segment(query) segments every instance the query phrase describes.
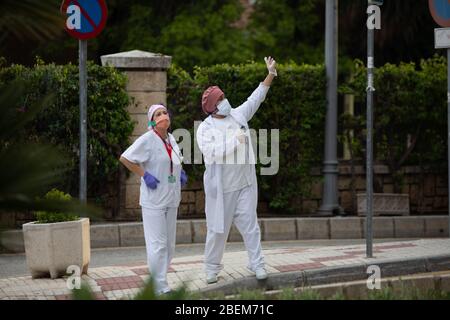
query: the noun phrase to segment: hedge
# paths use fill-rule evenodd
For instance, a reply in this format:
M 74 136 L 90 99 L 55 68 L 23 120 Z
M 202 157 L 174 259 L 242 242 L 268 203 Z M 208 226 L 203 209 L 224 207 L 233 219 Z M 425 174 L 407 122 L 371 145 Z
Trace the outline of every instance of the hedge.
M 57 146 L 64 154 L 69 155 L 69 174 L 63 178 L 59 189 L 73 195 L 78 195 L 79 175 L 79 93 L 78 66 L 70 64 L 66 65 L 45 64 L 39 59 L 34 67 L 30 68 L 19 65 L 13 65 L 6 67 L 0 67 L 0 87 L 16 79 L 21 79 L 28 84 L 28 93 L 17 107 L 24 112 L 40 98 L 49 94 L 53 95 L 52 103 L 45 108 L 45 112 L 37 116 L 27 127 L 25 132 L 17 134 L 17 140 L 26 139 L 38 142 L 49 142 Z M 88 197 L 95 200 L 99 205 L 106 205 L 108 193 L 116 193 L 108 184 L 118 188 L 117 180 L 119 175 L 119 166 L 118 157 L 128 145 L 128 139 L 132 132 L 134 125 L 126 109 L 130 101 L 125 89 L 127 77 L 112 67 L 103 67 L 88 62 L 88 116 L 87 147 Z M 49 190 L 43 190 L 44 194 Z
M 395 192 L 400 192 L 403 182 L 402 166 L 409 165 L 419 166 L 423 171 L 430 170 L 443 173 L 447 172 L 447 102 L 446 98 L 447 84 L 447 60 L 437 56 L 427 60 L 423 60 L 418 66 L 414 63 L 402 63 L 398 65 L 387 64 L 376 69 L 375 76 L 374 119 L 374 147 L 376 159 L 388 165 L 393 176 Z M 356 102 L 355 107 L 355 116 L 341 115 L 341 128 L 345 131 L 354 130 L 354 137 L 351 142 L 355 158 L 364 158 L 366 145 L 366 69 L 361 62 L 357 60 L 353 73 L 353 77 L 341 87 L 341 92 L 354 94 Z

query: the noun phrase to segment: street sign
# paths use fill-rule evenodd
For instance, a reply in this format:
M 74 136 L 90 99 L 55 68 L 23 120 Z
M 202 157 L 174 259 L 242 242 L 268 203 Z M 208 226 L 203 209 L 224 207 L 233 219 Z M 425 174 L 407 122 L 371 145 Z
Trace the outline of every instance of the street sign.
M 87 196 L 87 66 L 87 40 L 94 38 L 103 30 L 106 24 L 107 16 L 107 8 L 105 0 L 63 0 L 60 8 L 61 12 L 66 18 L 65 29 L 71 36 L 79 40 L 79 98 L 80 120 L 80 157 L 79 166 L 80 170 L 79 189 L 79 197 L 81 202 L 86 202 Z
M 450 27 L 450 2 L 447 0 L 429 0 L 429 9 L 432 16 L 436 23 L 440 26 L 446 28 L 446 27 Z
M 435 31 L 435 48 L 438 49 L 445 49 L 450 48 L 450 28 L 436 28 Z
M 80 40 L 85 40 L 93 38 L 100 34 L 106 25 L 107 15 L 107 8 L 105 0 L 64 0 L 61 6 L 61 12 L 67 16 L 65 27 L 66 31 L 73 37 Z

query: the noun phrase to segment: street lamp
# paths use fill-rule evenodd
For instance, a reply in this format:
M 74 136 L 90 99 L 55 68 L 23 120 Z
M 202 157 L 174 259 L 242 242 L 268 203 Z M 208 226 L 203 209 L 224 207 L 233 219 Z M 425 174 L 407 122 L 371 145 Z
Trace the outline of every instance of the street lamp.
M 338 172 L 337 149 L 337 118 L 338 114 L 337 105 L 337 84 L 338 38 L 338 0 L 326 0 L 325 52 L 327 83 L 327 107 L 325 131 L 325 152 L 323 165 L 324 183 L 322 204 L 318 211 L 317 216 L 331 216 L 335 213 L 345 214 L 338 204 L 338 193 L 337 184 Z

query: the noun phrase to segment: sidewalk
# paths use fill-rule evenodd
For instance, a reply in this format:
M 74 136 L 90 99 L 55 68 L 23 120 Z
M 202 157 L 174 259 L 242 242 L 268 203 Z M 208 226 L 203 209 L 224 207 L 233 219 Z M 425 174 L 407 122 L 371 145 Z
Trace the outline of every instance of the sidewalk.
M 367 265 L 379 264 L 386 266 L 382 270 L 382 276 L 387 276 L 399 272 L 404 274 L 439 270 L 450 270 L 450 239 L 426 239 L 428 240 L 402 241 L 374 244 L 374 259 L 365 259 L 365 245 L 328 246 L 311 248 L 296 247 L 263 250 L 269 277 L 268 281 L 273 286 L 289 283 L 289 279 L 293 279 L 297 285 L 304 272 L 314 272 L 309 274 L 310 281 L 319 275 L 323 279 L 325 275 L 331 275 L 335 271 L 341 276 L 345 274 L 351 278 L 367 277 L 366 270 Z M 204 291 L 219 290 L 228 291 L 232 288 L 254 286 L 257 282 L 252 273 L 246 269 L 247 255 L 245 251 L 226 252 L 223 260 L 225 267 L 219 276 L 219 283 L 212 285 L 207 285 L 204 279 L 203 264 L 203 255 L 197 255 L 175 258 L 172 264 L 168 275 L 169 285 L 175 289 L 184 282 L 190 290 L 200 290 Z M 126 299 L 136 294 L 143 285 L 148 276 L 148 267 L 141 261 L 119 266 L 90 268 L 88 274 L 81 278 L 91 286 L 98 299 Z M 57 300 L 70 299 L 70 292 L 67 288 L 65 279 L 33 279 L 29 276 L 0 279 L 0 299 L 24 299 Z

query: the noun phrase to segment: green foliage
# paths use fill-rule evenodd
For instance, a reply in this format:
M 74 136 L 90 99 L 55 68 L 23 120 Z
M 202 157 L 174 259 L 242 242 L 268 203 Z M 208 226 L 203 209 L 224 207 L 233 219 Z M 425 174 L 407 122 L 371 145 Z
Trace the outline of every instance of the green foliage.
M 446 88 L 446 60 L 440 56 L 427 60 L 423 60 L 419 66 L 413 63 L 402 63 L 398 65 L 387 64 L 376 69 L 375 76 L 374 143 L 375 157 L 388 165 L 393 175 L 395 186 L 398 192 L 402 184 L 402 176 L 399 171 L 403 165 L 417 165 L 431 167 L 437 170 L 445 170 L 447 146 L 447 116 L 447 108 L 445 96 Z M 343 115 L 341 119 L 341 124 L 345 130 L 354 130 L 355 137 L 350 141 L 356 158 L 363 158 L 365 153 L 366 101 L 366 67 L 360 62 L 356 62 L 354 70 L 353 78 L 341 87 L 341 92 L 356 94 L 355 116 Z
M 104 31 L 96 38 L 89 41 L 89 58 L 98 60 L 100 55 L 122 51 L 138 49 L 172 55 L 175 62 L 190 71 L 197 65 L 206 66 L 218 63 L 238 63 L 268 55 L 276 57 L 277 61 L 315 64 L 322 62 L 324 57 L 325 1 L 321 0 L 284 1 L 274 0 L 264 0 L 250 1 L 254 7 L 246 12 L 240 0 L 130 0 L 126 1 L 108 0 L 108 23 Z M 0 53 L 15 63 L 32 64 L 36 55 L 42 56 L 45 60 L 64 64 L 77 59 L 77 40 L 72 38 L 61 28 L 64 18 L 59 11 L 59 4 L 56 0 L 26 1 L 7 0 L 0 2 L 0 41 L 3 40 Z M 376 52 L 383 53 L 375 57 L 379 63 L 418 60 L 429 57 L 437 51 L 432 47 L 434 23 L 427 7 L 427 1 L 419 1 L 413 6 L 409 5 L 411 0 L 386 1 L 382 8 L 382 29 L 377 33 Z M 366 2 L 348 0 L 339 2 L 339 46 L 340 58 L 361 59 L 366 55 Z
M 42 0 L 38 2 L 31 0 L 24 0 L 19 4 L 14 0 L 4 0 L 0 2 L 0 44 L 2 48 L 7 40 L 18 39 L 24 42 L 26 40 L 43 41 L 54 38 L 61 33 L 60 27 L 63 22 L 63 18 L 59 13 L 54 0 Z
M 292 1 L 266 0 L 256 1 L 254 14 L 252 16 L 251 23 L 249 27 L 254 51 L 257 56 L 272 55 L 278 61 L 290 61 L 314 64 L 321 63 L 324 58 L 324 43 L 323 38 L 324 30 L 322 14 L 324 6 L 320 1 L 314 0 Z
M 275 79 L 265 101 L 250 123 L 251 128 L 257 130 L 266 128 L 270 139 L 270 129 L 280 129 L 280 144 L 279 148 L 280 166 L 278 174 L 274 176 L 260 176 L 259 180 L 260 196 L 268 202 L 273 211 L 299 212 L 299 205 L 297 201 L 302 195 L 308 196 L 312 182 L 310 174 L 311 167 L 322 160 L 324 121 L 326 108 L 325 93 L 326 83 L 325 74 L 323 66 L 299 65 L 292 63 L 277 66 L 279 77 Z M 201 95 L 206 88 L 211 85 L 217 85 L 221 87 L 231 104 L 236 107 L 243 103 L 264 79 L 267 73 L 265 64 L 251 62 L 247 64 L 235 65 L 222 64 L 203 68 L 199 67 L 195 69 L 194 76 L 190 77 L 187 73 L 176 67 L 170 69 L 168 77 L 168 104 L 174 115 L 174 128 L 188 128 L 192 130 L 195 121 L 203 120 L 205 116 L 201 109 Z M 194 168 L 188 168 L 191 175 L 198 179 L 203 171 L 202 167 L 195 164 Z M 261 165 L 257 164 L 258 173 Z M 269 156 L 271 151 L 269 142 Z
M 136 49 L 167 54 L 172 56 L 174 62 L 191 72 L 195 66 L 208 66 L 220 63 L 236 64 L 270 55 L 276 57 L 278 61 L 302 63 L 318 63 L 323 61 L 324 9 L 323 1 L 315 0 L 291 1 L 263 0 L 255 1 L 252 8 L 246 10 L 241 0 L 131 0 L 127 1 L 109 0 L 108 5 L 108 25 L 100 35 L 89 42 L 89 58 L 98 59 L 102 54 Z M 22 50 L 15 55 L 11 53 L 17 50 L 16 39 L 12 39 L 10 50 L 0 50 L 0 55 L 5 55 L 11 61 L 31 64 L 35 55 L 40 55 L 46 60 L 64 64 L 77 59 L 77 41 L 69 36 L 60 28 L 60 37 L 42 44 L 31 43 L 24 44 L 28 50 Z
M 232 27 L 232 23 L 238 20 L 242 11 L 242 7 L 237 0 L 225 1 L 214 1 L 204 0 L 190 3 L 179 3 L 176 12 L 165 16 L 165 21 L 161 22 L 162 17 L 157 17 L 158 7 L 142 3 L 133 4 L 130 8 L 129 19 L 124 27 L 128 30 L 128 36 L 122 45 L 121 50 L 129 50 L 138 49 L 154 52 L 160 52 L 173 56 L 174 62 L 184 68 L 192 70 L 193 66 L 206 66 L 226 61 L 230 63 L 236 63 L 252 58 L 252 49 L 247 34 L 236 28 Z
M 36 211 L 35 214 L 38 223 L 50 223 L 79 220 L 79 216 L 63 212 Z M 55 201 L 70 201 L 73 199 L 70 195 L 58 190 L 55 188 L 48 192 L 44 197 L 46 200 Z
M 91 217 L 100 215 L 100 209 L 81 203 L 77 200 L 66 200 L 38 199 L 37 197 L 42 195 L 42 190 L 47 190 L 60 182 L 68 172 L 68 160 L 64 153 L 48 143 L 37 143 L 33 141 L 20 141 L 19 137 L 25 129 L 35 118 L 38 114 L 42 113 L 49 104 L 54 103 L 55 94 L 48 94 L 27 105 L 27 113 L 23 108 L 23 98 L 29 87 L 30 83 L 22 79 L 18 79 L 0 85 L 0 144 L 0 193 L 0 214 L 5 212 L 34 211 L 40 210 L 77 213 L 82 213 Z M 0 67 L 2 62 L 0 58 Z
M 68 155 L 69 159 L 67 166 L 69 170 L 61 177 L 63 181 L 56 187 L 73 194 L 77 192 L 78 188 L 79 152 L 79 141 L 78 70 L 77 66 L 70 64 L 62 66 L 53 64 L 46 65 L 38 59 L 37 64 L 32 68 L 16 65 L 0 69 L 0 86 L 6 85 L 15 80 L 27 81 L 27 87 L 23 94 L 13 107 L 26 114 L 33 112 L 33 105 L 47 95 L 51 93 L 54 99 L 46 105 L 44 110 L 36 114 L 32 121 L 19 131 L 15 131 L 9 142 L 28 142 L 47 143 L 53 145 L 61 152 Z M 117 159 L 120 154 L 128 145 L 128 139 L 133 129 L 133 124 L 126 109 L 130 102 L 125 89 L 126 77 L 114 68 L 104 67 L 88 63 L 88 133 L 88 196 L 101 198 L 106 194 L 107 184 L 117 178 L 119 166 Z
M 155 290 L 155 286 L 152 278 L 150 276 L 139 292 L 135 295 L 130 298 L 133 300 L 187 300 L 200 299 L 201 296 L 197 293 L 193 292 L 189 292 L 184 285 L 175 290 L 165 294 L 157 295 Z M 96 300 L 95 296 L 90 287 L 88 283 L 82 282 L 80 289 L 72 289 L 72 299 L 77 300 Z

